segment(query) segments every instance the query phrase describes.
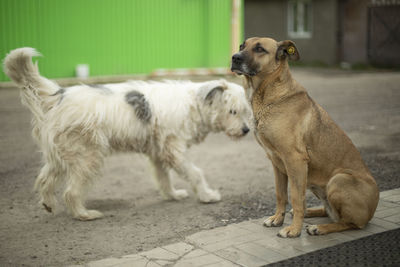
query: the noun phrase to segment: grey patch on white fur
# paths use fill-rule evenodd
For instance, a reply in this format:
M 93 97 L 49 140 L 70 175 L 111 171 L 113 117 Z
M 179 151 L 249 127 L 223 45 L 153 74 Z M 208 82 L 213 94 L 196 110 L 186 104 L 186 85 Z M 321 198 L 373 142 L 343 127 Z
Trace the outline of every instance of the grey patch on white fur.
M 53 94 L 51 96 L 59 95 L 60 94 L 64 94 L 66 90 L 63 88 L 61 88 L 58 90 Z
M 61 88 L 55 92 L 55 93 L 49 96 L 54 96 L 61 95 L 59 100 L 58 103 L 59 104 L 60 104 L 64 97 L 64 94 L 66 90 L 67 89 Z
M 90 84 L 89 86 L 92 88 L 97 89 L 106 94 L 111 94 L 112 92 L 109 88 L 104 85 L 100 84 Z
M 152 114 L 151 115 L 151 110 L 149 104 L 145 98 L 143 94 L 137 91 L 133 90 L 133 91 L 128 92 L 125 97 L 127 103 L 131 105 L 135 110 L 136 116 L 142 121 L 147 123 L 150 119 Z

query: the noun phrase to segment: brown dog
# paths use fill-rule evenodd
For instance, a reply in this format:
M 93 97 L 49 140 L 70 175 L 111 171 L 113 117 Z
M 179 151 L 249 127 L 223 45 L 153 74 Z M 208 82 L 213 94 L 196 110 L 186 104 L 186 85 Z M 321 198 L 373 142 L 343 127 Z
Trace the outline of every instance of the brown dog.
M 335 222 L 327 224 L 309 225 L 306 230 L 311 235 L 317 235 L 357 228 L 363 228 L 373 216 L 379 200 L 379 191 L 375 181 L 352 142 L 330 117 L 325 110 L 312 100 L 304 88 L 293 79 L 289 71 L 288 59 L 297 60 L 299 56 L 296 46 L 292 41 L 277 42 L 269 38 L 249 38 L 240 47 L 240 51 L 232 57 L 232 71 L 245 76 L 246 83 L 245 88 L 254 113 L 256 139 L 265 150 L 272 163 L 275 176 L 277 203 L 276 213 L 263 223 L 267 226 L 279 226 L 283 224 L 288 197 L 287 188 L 289 181 L 292 207 L 294 215 L 292 224 L 280 230 L 278 235 L 282 237 L 295 237 L 300 236 L 304 217 L 328 216 Z M 306 188 L 310 189 L 324 204 L 324 208 L 305 209 L 305 200 Z

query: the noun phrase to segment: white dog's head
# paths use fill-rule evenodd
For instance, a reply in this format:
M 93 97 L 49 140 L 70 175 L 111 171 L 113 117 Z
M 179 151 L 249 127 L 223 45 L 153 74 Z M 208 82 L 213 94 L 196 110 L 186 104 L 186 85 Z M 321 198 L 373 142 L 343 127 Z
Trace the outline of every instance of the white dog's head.
M 229 137 L 237 138 L 245 136 L 249 131 L 252 114 L 251 110 L 245 95 L 244 88 L 234 83 L 228 82 L 224 80 L 219 80 L 217 81 L 211 81 L 204 84 L 200 91 L 201 96 L 204 102 L 204 108 L 209 117 L 213 131 L 224 131 Z

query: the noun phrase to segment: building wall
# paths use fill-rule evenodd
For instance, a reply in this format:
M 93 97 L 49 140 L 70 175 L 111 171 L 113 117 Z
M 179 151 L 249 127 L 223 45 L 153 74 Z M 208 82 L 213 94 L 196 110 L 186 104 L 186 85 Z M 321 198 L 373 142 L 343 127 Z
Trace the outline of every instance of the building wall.
M 231 46 L 231 0 L 111 0 L 0 0 L 0 56 L 1 60 L 12 49 L 27 46 L 34 47 L 45 56 L 39 60 L 41 73 L 51 78 L 75 76 L 75 65 L 85 63 L 90 65 L 90 76 L 141 73 L 147 73 L 159 68 L 222 67 L 229 67 Z M 4 73 L 0 71 L 0 81 L 8 80 Z
M 370 1 L 368 0 L 347 0 L 340 2 L 341 16 L 341 47 L 340 60 L 345 62 L 352 63 L 368 63 L 367 52 L 367 7 Z
M 288 37 L 288 20 L 287 16 L 288 4 L 287 0 L 245 0 L 245 38 L 256 36 L 266 36 L 271 37 L 277 40 L 281 40 L 290 39 L 294 41 L 299 51 L 302 62 L 322 62 L 328 64 L 333 64 L 337 63 L 338 51 L 338 43 L 337 39 L 338 31 L 338 18 L 337 14 L 338 8 L 337 0 L 312 0 L 313 10 L 312 38 L 306 39 L 296 39 Z

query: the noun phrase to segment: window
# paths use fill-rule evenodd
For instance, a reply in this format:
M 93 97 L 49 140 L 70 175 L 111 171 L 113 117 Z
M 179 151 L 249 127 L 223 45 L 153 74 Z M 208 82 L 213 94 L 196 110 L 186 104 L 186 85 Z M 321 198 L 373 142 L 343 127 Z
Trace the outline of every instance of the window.
M 294 38 L 311 38 L 312 34 L 312 0 L 289 0 L 288 5 L 288 33 L 289 37 Z

